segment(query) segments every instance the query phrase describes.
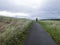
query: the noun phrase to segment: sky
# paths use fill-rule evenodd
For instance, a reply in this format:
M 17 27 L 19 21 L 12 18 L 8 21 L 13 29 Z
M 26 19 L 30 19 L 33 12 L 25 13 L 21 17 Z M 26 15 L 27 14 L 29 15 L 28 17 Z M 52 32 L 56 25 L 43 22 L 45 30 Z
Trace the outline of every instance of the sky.
M 4 16 L 17 17 L 22 18 L 26 18 L 35 19 L 36 17 L 40 19 L 49 19 L 54 18 L 52 19 L 59 18 L 60 18 L 60 0 L 0 0 L 0 15 Z

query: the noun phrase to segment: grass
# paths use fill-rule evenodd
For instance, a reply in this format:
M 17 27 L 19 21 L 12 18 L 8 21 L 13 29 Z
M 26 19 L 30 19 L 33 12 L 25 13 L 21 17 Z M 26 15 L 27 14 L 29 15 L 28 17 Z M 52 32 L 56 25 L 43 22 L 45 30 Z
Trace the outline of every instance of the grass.
M 41 24 L 42 24 L 42 25 L 46 30 L 52 37 L 56 42 L 60 45 L 60 21 L 55 21 L 57 20 L 53 21 L 55 20 L 47 20 L 43 21 L 43 20 L 38 22 Z
M 5 27 L 2 30 L 0 30 L 0 45 L 22 45 L 29 31 L 29 28 L 31 28 L 31 25 L 32 25 L 32 21 L 27 19 L 12 18 L 12 17 L 3 17 L 3 16 L 0 16 L 0 22 L 2 25 L 1 27 Z M 3 22 L 2 24 L 1 22 Z M 2 30 L 4 30 L 2 31 Z M 6 25 L 5 24 L 6 24 Z M 4 25 L 5 25 L 5 26 Z

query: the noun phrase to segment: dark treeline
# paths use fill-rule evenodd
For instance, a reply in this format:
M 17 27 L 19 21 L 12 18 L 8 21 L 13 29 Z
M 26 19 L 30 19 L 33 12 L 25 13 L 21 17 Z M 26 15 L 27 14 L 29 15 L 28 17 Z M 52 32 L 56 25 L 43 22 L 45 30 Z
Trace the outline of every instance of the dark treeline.
M 43 20 L 56 20 L 56 21 L 60 20 L 60 19 L 40 19 Z

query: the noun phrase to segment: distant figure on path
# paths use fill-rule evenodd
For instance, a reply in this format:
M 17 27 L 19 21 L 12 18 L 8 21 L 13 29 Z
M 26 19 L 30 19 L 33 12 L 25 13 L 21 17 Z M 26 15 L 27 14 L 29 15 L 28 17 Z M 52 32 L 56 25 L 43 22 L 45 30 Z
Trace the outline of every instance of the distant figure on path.
M 36 22 L 38 22 L 38 18 L 36 18 Z

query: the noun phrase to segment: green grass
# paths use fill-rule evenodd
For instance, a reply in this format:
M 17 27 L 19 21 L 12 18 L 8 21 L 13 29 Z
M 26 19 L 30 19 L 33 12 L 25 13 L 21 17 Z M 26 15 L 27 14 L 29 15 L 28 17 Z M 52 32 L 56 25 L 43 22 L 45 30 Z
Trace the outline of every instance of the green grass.
M 20 18 L 4 17 L 2 16 L 2 17 L 0 16 L 0 18 L 1 19 L 0 22 L 3 22 L 3 23 L 1 23 L 2 25 L 1 27 L 3 27 L 5 25 L 5 27 L 2 30 L 0 30 L 0 45 L 22 45 L 29 31 L 29 28 L 31 28 L 31 25 L 32 25 L 32 20 L 28 20 L 28 19 L 19 19 Z M 6 25 L 5 25 L 6 24 Z M 3 30 L 3 31 L 2 31 Z
M 56 21 L 48 20 L 43 21 L 44 20 L 38 22 L 46 29 L 46 30 L 52 37 L 56 42 L 60 45 L 60 21 Z

